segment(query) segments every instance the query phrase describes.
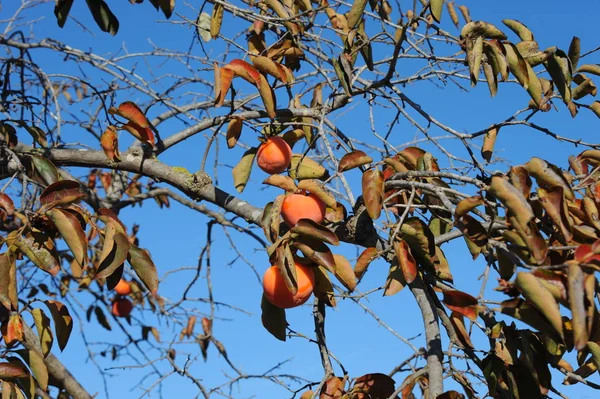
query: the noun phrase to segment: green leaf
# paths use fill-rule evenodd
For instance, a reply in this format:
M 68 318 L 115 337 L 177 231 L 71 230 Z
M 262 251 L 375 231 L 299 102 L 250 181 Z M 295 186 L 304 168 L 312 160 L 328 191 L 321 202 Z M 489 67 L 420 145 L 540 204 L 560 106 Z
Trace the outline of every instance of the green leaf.
M 27 176 L 41 184 L 47 186 L 52 184 L 60 180 L 60 175 L 57 169 L 52 162 L 45 158 L 35 155 L 30 155 L 24 158 L 24 164 L 27 172 Z
M 119 26 L 119 22 L 115 15 L 111 11 L 105 1 L 101 0 L 85 0 L 97 24 L 103 32 L 107 32 L 114 36 L 118 32 Z
M 257 147 L 252 147 L 244 153 L 239 163 L 233 168 L 232 173 L 234 182 L 234 186 L 238 192 L 242 192 L 245 188 L 249 179 L 251 173 L 253 162 L 257 152 Z
M 289 170 L 290 177 L 297 180 L 310 179 L 318 179 L 322 180 L 329 177 L 328 171 L 320 164 L 312 159 L 301 154 L 293 154 L 290 165 Z
M 50 324 L 50 320 L 42 310 L 38 308 L 31 310 L 31 311 L 38 334 L 42 351 L 43 356 L 46 357 L 50 353 L 54 338 L 53 339 L 53 335 Z
M 55 327 L 55 331 L 59 347 L 61 351 L 66 347 L 73 327 L 73 321 L 66 306 L 59 301 L 51 300 L 44 301 L 51 312 Z
M 431 14 L 434 19 L 437 23 L 440 23 L 443 9 L 444 0 L 430 0 L 430 8 Z
M 74 0 L 57 0 L 54 10 L 54 13 L 56 17 L 59 28 L 63 28 L 65 24 Z
M 128 261 L 131 266 L 137 275 L 152 294 L 155 297 L 158 289 L 158 279 L 156 267 L 146 251 L 132 244 L 128 253 Z
M 262 323 L 266 330 L 276 338 L 282 341 L 286 341 L 286 329 L 287 325 L 285 309 L 277 307 L 270 303 L 263 294 L 261 305 L 261 311 L 262 309 L 261 319 Z

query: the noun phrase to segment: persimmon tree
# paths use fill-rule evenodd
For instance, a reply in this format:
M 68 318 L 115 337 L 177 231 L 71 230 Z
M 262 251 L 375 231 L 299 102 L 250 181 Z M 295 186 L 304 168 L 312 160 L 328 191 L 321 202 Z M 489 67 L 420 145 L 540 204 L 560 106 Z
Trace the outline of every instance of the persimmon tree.
M 191 383 L 199 397 L 233 397 L 230 389 L 244 379 L 262 379 L 284 387 L 292 398 L 478 398 L 539 398 L 561 394 L 561 384 L 581 384 L 592 390 L 600 388 L 591 378 L 600 366 L 600 288 L 595 273 L 600 268 L 600 145 L 546 125 L 549 115 L 559 115 L 563 123 L 600 114 L 594 81 L 600 70 L 593 60 L 595 44 L 573 37 L 568 48 L 541 48 L 529 27 L 507 14 L 502 26 L 475 19 L 465 6 L 442 0 L 389 1 L 207 1 L 194 10 L 170 0 L 150 0 L 192 44 L 190 52 L 159 48 L 137 53 L 76 48 L 26 26 L 30 10 L 44 9 L 44 3 L 26 0 L 1 24 L 0 168 L 3 181 L 0 196 L 0 314 L 2 334 L 0 369 L 2 397 L 92 398 L 85 385 L 64 366 L 60 353 L 79 330 L 90 358 L 130 356 L 136 367 L 149 369 L 155 382 L 143 388 L 146 395 L 177 374 Z M 275 371 L 253 376 L 238 369 L 235 358 L 213 330 L 226 303 L 212 294 L 211 251 L 226 249 L 254 267 L 237 244 L 240 239 L 253 244 L 262 260 L 257 275 L 269 269 L 269 279 L 284 285 L 285 307 L 274 306 L 280 285 L 261 298 L 248 294 L 248 302 L 261 303 L 262 316 L 253 320 L 272 340 L 305 339 L 320 357 L 323 371 L 320 381 Z M 379 369 L 373 353 L 372 372 L 359 377 L 344 367 L 344 353 L 332 354 L 326 341 L 327 308 L 351 301 L 415 351 L 388 374 Z M 129 225 L 122 221 L 130 208 L 154 200 L 167 214 L 173 201 L 206 217 L 206 233 L 197 266 L 191 271 L 154 263 L 152 255 L 169 249 L 146 247 L 137 236 L 145 221 Z M 488 115 L 486 125 L 466 133 L 437 117 L 439 104 L 416 99 L 419 86 L 433 82 L 475 92 L 486 86 L 491 97 L 511 96 L 511 116 Z M 399 335 L 364 304 L 370 297 L 384 295 L 394 307 L 394 295 L 406 289 L 420 310 L 423 333 L 419 347 Z M 549 162 L 541 148 L 532 148 L 526 163 L 506 166 L 494 147 L 518 127 L 561 143 L 565 155 L 560 165 Z M 53 4 L 57 25 L 66 30 L 120 35 L 119 16 L 102 0 L 85 1 L 98 27 L 88 27 L 68 15 L 84 2 L 57 0 Z M 211 347 L 231 369 L 227 383 L 213 384 L 190 372 L 191 357 L 178 356 L 180 344 L 194 342 L 205 361 L 212 362 Z M 445 249 L 455 242 L 481 266 L 481 286 L 459 291 Z M 84 333 L 88 324 L 121 330 L 127 342 L 92 351 Z M 374 286 L 363 286 L 363 276 L 374 262 L 388 265 L 387 277 Z M 285 319 L 289 311 L 311 313 L 314 328 L 299 332 Z M 161 283 L 176 278 L 180 288 L 176 296 L 161 294 Z M 168 155 L 179 151 L 199 167 L 189 171 Z M 350 112 L 362 124 L 350 130 L 339 119 Z M 486 297 L 495 281 L 503 301 Z M 408 127 L 418 135 L 412 142 L 400 133 Z M 306 301 L 306 289 L 314 291 L 308 305 L 286 310 Z M 208 297 L 199 299 L 194 292 L 202 284 Z M 159 364 L 170 365 L 170 372 L 158 371 Z M 302 288 L 295 264 L 302 265 Z M 133 12 L 146 4 L 126 6 Z M 150 358 L 146 347 L 161 355 Z M 195 152 L 185 148 L 194 139 Z M 567 25 L 560 33 L 570 38 Z

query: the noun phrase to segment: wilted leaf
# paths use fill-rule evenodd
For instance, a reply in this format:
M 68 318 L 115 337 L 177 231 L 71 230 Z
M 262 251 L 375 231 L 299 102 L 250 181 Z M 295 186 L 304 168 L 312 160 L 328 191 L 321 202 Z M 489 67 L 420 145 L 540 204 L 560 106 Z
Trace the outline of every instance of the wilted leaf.
M 26 237 L 20 236 L 13 244 L 37 266 L 42 270 L 51 274 L 52 275 L 56 275 L 60 268 L 59 262 L 58 261 L 53 254 L 53 243 L 51 243 L 50 239 L 42 234 L 38 234 L 34 236 L 30 235 Z M 50 241 L 52 247 L 48 247 Z
M 289 192 L 295 192 L 298 188 L 292 178 L 288 176 L 276 174 L 273 174 L 263 181 L 263 184 L 267 184 L 272 186 L 277 187 Z
M 572 68 L 574 71 L 577 67 L 579 61 L 580 55 L 580 38 L 575 36 L 574 36 L 570 44 L 568 51 L 568 57 L 572 66 Z
M 354 272 L 356 278 L 360 281 L 362 277 L 366 271 L 371 262 L 378 256 L 378 250 L 374 247 L 368 247 L 359 256 L 355 265 Z
M 572 200 L 574 195 L 569 183 L 566 180 L 561 170 L 556 166 L 542 159 L 535 157 L 533 157 L 525 166 L 528 173 L 535 178 L 539 186 L 545 189 L 558 186 L 562 187 L 564 195 L 567 199 Z
M 233 117 L 229 122 L 226 134 L 226 139 L 228 148 L 233 148 L 239 139 L 242 131 L 243 125 L 243 119 L 241 118 Z
M 43 157 L 35 155 L 29 155 L 24 159 L 24 163 L 27 170 L 27 176 L 44 185 L 50 185 L 60 180 L 60 175 L 57 169 L 51 161 Z
M 494 148 L 496 139 L 500 128 L 493 128 L 489 130 L 485 134 L 481 153 L 482 157 L 488 162 L 490 162 Z
M 361 376 L 356 379 L 350 392 L 350 396 L 354 394 L 353 398 L 359 399 L 384 398 L 385 399 L 389 398 L 395 391 L 395 381 L 388 375 L 380 373 L 372 373 Z
M 374 169 L 370 169 L 364 172 L 362 178 L 362 194 L 367 211 L 369 215 L 373 220 L 377 220 L 380 216 L 383 205 L 384 177 L 382 172 L 376 168 Z
M 400 267 L 404 276 L 404 280 L 409 284 L 413 282 L 417 276 L 418 272 L 417 263 L 412 255 L 409 247 L 405 241 L 395 241 L 393 244 L 394 251 Z
M 461 291 L 455 290 L 446 290 L 444 293 L 444 297 L 443 302 L 447 307 L 453 311 L 458 313 L 468 318 L 473 321 L 477 320 L 479 309 L 477 298 Z
M 9 149 L 13 149 L 18 143 L 18 139 L 17 135 L 16 130 L 13 126 L 7 123 L 0 123 L 0 140 L 3 140 L 5 142 Z
M 462 314 L 457 312 L 453 311 L 450 316 L 451 323 L 454 328 L 457 337 L 461 344 L 467 348 L 474 348 L 469 335 L 465 326 Z
M 11 251 L 0 254 L 0 302 L 7 310 L 18 310 L 18 305 L 17 287 L 15 255 Z
M 335 273 L 335 260 L 331 251 L 326 244 L 321 241 L 309 238 L 310 237 L 304 237 L 301 241 L 297 240 L 293 242 L 293 246 L 302 252 L 305 256 L 317 264 L 323 266 L 330 272 Z
M 214 66 L 215 86 L 214 84 L 215 92 L 215 106 L 218 107 L 222 106 L 225 100 L 225 98 L 233 80 L 234 76 L 234 71 L 230 69 L 226 68 L 220 68 L 215 61 Z
M 407 284 L 404 278 L 404 274 L 401 268 L 396 262 L 391 262 L 389 272 L 386 281 L 384 285 L 384 296 L 390 296 L 394 295 L 402 290 Z
M 0 379 L 5 380 L 10 380 L 20 378 L 24 378 L 29 376 L 29 372 L 26 367 L 25 367 L 20 364 L 9 362 L 0 362 Z
M 106 278 L 113 274 L 114 271 L 124 263 L 127 259 L 131 244 L 125 235 L 116 232 L 116 223 L 110 222 L 107 224 L 102 251 L 100 256 L 98 269 L 95 278 Z
M 262 312 L 261 317 L 262 323 L 266 330 L 276 338 L 282 341 L 286 341 L 286 328 L 288 324 L 286 318 L 285 309 L 274 306 L 262 295 L 261 308 Z
M 239 192 L 242 192 L 246 186 L 250 176 L 253 162 L 257 152 L 257 147 L 252 147 L 244 153 L 239 163 L 234 167 L 232 171 L 235 189 Z
M 224 12 L 224 8 L 223 5 L 219 3 L 215 3 L 212 12 L 211 20 L 210 25 L 210 34 L 213 39 L 216 39 L 219 35 L 222 24 Z
M 24 338 L 23 335 L 23 321 L 20 315 L 13 313 L 8 318 L 2 322 L 2 336 L 7 347 L 11 347 L 19 342 L 22 342 Z
M 485 202 L 481 196 L 478 195 L 476 196 L 469 197 L 462 200 L 456 205 L 455 212 L 455 220 L 459 219 L 466 214 L 474 209 L 478 206 L 483 205 Z
M 504 19 L 502 22 L 508 27 L 516 34 L 517 34 L 522 41 L 534 41 L 534 37 L 531 31 L 527 27 L 526 25 L 521 22 L 517 20 L 508 19 Z
M 319 399 L 342 399 L 342 395 L 344 394 L 344 381 L 338 377 L 332 376 L 327 380 L 321 389 Z
M 577 350 L 581 350 L 586 347 L 588 340 L 588 334 L 585 299 L 584 282 L 584 273 L 579 264 L 575 263 L 570 263 L 567 270 L 569 306 L 572 313 L 573 337 L 574 345 Z
M 318 266 L 313 268 L 315 276 L 314 295 L 320 300 L 324 302 L 327 306 L 334 307 L 336 306 L 336 301 L 334 295 L 334 290 L 331 282 L 328 275 L 327 271 L 322 266 Z
M 298 184 L 298 189 L 305 190 L 309 192 L 315 196 L 329 207 L 334 208 L 337 203 L 336 199 L 328 192 L 322 183 L 316 180 L 312 179 L 303 179 Z
M 48 370 L 41 355 L 34 351 L 25 349 L 20 350 L 16 351 L 30 368 L 40 388 L 44 391 L 46 391 L 48 387 Z
M 338 172 L 342 172 L 361 166 L 371 163 L 373 160 L 372 158 L 362 151 L 358 150 L 355 150 L 346 154 L 340 159 L 338 167 Z
M 47 209 L 57 206 L 62 206 L 78 202 L 85 198 L 87 194 L 83 186 L 78 181 L 70 180 L 61 180 L 50 185 L 40 194 L 40 203 Z
M 88 244 L 86 235 L 80 223 L 74 215 L 59 208 L 55 208 L 46 212 L 46 216 L 53 222 L 56 228 L 72 252 L 77 262 L 83 267 L 84 267 L 87 261 L 87 254 Z
M 313 238 L 320 241 L 323 241 L 335 246 L 339 245 L 339 240 L 337 236 L 333 231 L 326 227 L 309 219 L 300 219 L 296 224 L 291 230 L 292 233 L 301 236 L 305 236 Z
M 104 152 L 108 159 L 113 161 L 120 162 L 120 154 L 118 148 L 118 141 L 116 128 L 113 126 L 109 126 L 104 132 L 101 137 L 101 146 Z
M 156 267 L 146 250 L 140 248 L 132 244 L 129 250 L 127 260 L 137 275 L 151 293 L 152 295 L 156 296 L 158 288 L 158 279 Z
M 46 132 L 40 128 L 36 126 L 34 126 L 24 125 L 25 128 L 35 141 L 36 142 L 43 147 L 48 147 L 48 143 L 46 137 Z

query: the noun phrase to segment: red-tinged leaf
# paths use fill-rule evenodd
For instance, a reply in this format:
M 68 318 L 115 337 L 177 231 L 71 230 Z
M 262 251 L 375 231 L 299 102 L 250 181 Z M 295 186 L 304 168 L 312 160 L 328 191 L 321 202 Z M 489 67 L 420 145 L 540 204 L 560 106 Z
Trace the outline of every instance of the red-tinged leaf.
M 315 276 L 314 295 L 320 300 L 324 302 L 327 306 L 334 307 L 336 306 L 336 302 L 334 294 L 334 290 L 326 269 L 321 266 L 313 268 Z
M 228 148 L 232 148 L 235 146 L 241 135 L 242 130 L 243 126 L 243 119 L 241 118 L 233 117 L 229 122 L 226 134 L 226 140 Z
M 13 244 L 37 266 L 42 270 L 52 275 L 56 275 L 60 269 L 59 263 L 53 253 L 54 251 L 54 243 L 47 237 L 40 233 L 33 235 L 29 235 L 25 237 L 20 236 Z
M 131 245 L 128 254 L 127 260 L 137 275 L 151 293 L 152 293 L 155 297 L 158 289 L 158 277 L 156 267 L 146 251 L 134 245 Z
M 361 376 L 356 379 L 350 392 L 351 397 L 355 399 L 388 398 L 395 392 L 395 381 L 388 375 L 380 373 L 372 373 Z
M 325 243 L 306 237 L 301 241 L 295 240 L 292 245 L 299 250 L 309 259 L 319 265 L 324 267 L 332 273 L 335 273 L 335 260 L 332 253 Z
M 46 357 L 50 352 L 53 344 L 54 338 L 52 333 L 50 320 L 42 310 L 38 308 L 30 310 L 36 327 L 43 356 Z
M 16 275 L 16 259 L 14 254 L 11 251 L 0 254 L 0 302 L 7 310 L 18 310 L 17 282 Z
M 450 321 L 454 328 L 457 337 L 460 342 L 464 347 L 469 348 L 474 348 L 469 335 L 465 326 L 462 314 L 457 312 L 453 311 L 450 316 Z
M 131 125 L 136 125 L 142 128 L 149 128 L 150 124 L 144 113 L 134 102 L 130 101 L 126 101 L 121 103 L 118 108 L 110 107 L 108 112 L 112 115 L 116 114 L 126 119 L 130 122 L 132 122 Z
M 44 391 L 46 391 L 48 387 L 48 378 L 49 380 L 48 370 L 44 362 L 44 358 L 38 353 L 34 351 L 25 349 L 20 350 L 16 351 L 29 367 L 33 373 L 33 375 L 39 387 Z
M 413 257 L 422 265 L 432 269 L 436 269 L 436 254 L 435 237 L 427 225 L 420 219 L 415 217 L 414 217 L 407 218 L 401 227 L 403 238 L 409 246 Z
M 574 345 L 577 350 L 581 350 L 586 347 L 588 340 L 587 316 L 585 300 L 584 277 L 584 273 L 579 264 L 574 263 L 570 263 L 567 270 L 568 291 L 569 305 L 572 315 L 573 337 Z
M 102 251 L 100 257 L 96 278 L 106 278 L 114 273 L 117 268 L 123 265 L 128 256 L 131 245 L 126 236 L 116 231 L 115 222 L 107 224 Z
M 261 303 L 261 320 L 263 325 L 267 331 L 279 340 L 284 341 L 286 340 L 286 329 L 288 324 L 286 318 L 285 309 L 274 306 L 263 295 Z
M 325 382 L 320 392 L 319 399 L 342 399 L 344 392 L 344 381 L 338 377 L 332 376 Z
M 252 65 L 245 61 L 240 59 L 234 59 L 228 64 L 223 68 L 233 71 L 235 75 L 240 77 L 252 84 L 258 86 L 261 81 L 261 77 L 263 78 L 265 77 L 252 66 Z
M 349 261 L 342 255 L 335 254 L 333 255 L 335 262 L 335 275 L 338 280 L 347 288 L 350 293 L 356 288 L 357 282 L 351 265 Z
M 137 125 L 132 122 L 131 121 L 121 127 L 140 141 L 145 144 L 152 146 L 154 146 L 155 142 L 155 137 L 153 132 L 151 128 L 147 127 L 141 127 Z
M 62 206 L 78 202 L 87 196 L 85 189 L 78 181 L 70 180 L 62 180 L 48 186 L 40 195 L 40 203 L 47 209 L 57 206 Z
M 110 209 L 106 208 L 99 208 L 97 211 L 98 219 L 104 223 L 108 225 L 109 222 L 112 221 L 116 223 L 116 232 L 127 235 L 125 226 L 120 220 L 115 212 Z
M 563 323 L 558 306 L 556 301 L 548 289 L 532 274 L 525 272 L 518 272 L 515 281 L 515 285 L 522 293 L 525 298 L 540 312 L 541 312 L 554 329 L 559 336 L 564 339 Z
M 354 272 L 356 278 L 360 281 L 362 277 L 366 271 L 372 261 L 378 257 L 378 250 L 374 247 L 368 247 L 359 256 L 355 265 Z
M 401 269 L 399 265 L 395 262 L 391 263 L 389 273 L 386 281 L 384 287 L 385 287 L 383 296 L 390 296 L 394 295 L 402 290 L 407 284 L 404 278 L 404 274 Z
M 73 321 L 66 306 L 59 301 L 51 300 L 44 301 L 50 311 L 54 322 L 55 330 L 55 335 L 57 339 L 60 350 L 63 351 L 67 344 L 73 327 Z
M 220 68 L 215 61 L 214 66 L 215 86 L 214 84 L 215 92 L 215 106 L 218 107 L 222 106 L 224 104 L 225 98 L 233 80 L 234 76 L 234 71 L 230 69 L 226 68 Z
M 309 219 L 300 219 L 296 224 L 291 230 L 292 234 L 299 236 L 306 236 L 321 241 L 326 242 L 330 244 L 336 246 L 340 244 L 339 240 L 337 236 L 333 231 L 328 228 Z
M 478 316 L 479 308 L 477 299 L 470 295 L 466 293 L 456 290 L 448 290 L 444 292 L 444 296 L 443 303 L 450 309 L 474 321 L 476 320 Z
M 9 348 L 19 342 L 23 342 L 23 322 L 19 314 L 11 314 L 8 319 L 2 323 L 2 334 L 4 341 Z
M 0 362 L 0 380 L 11 380 L 20 378 L 24 378 L 29 376 L 29 371 L 23 365 L 10 362 Z M 19 388 L 14 387 L 15 390 Z M 4 392 L 4 385 L 3 390 Z
M 384 180 L 383 173 L 377 169 L 371 169 L 364 172 L 362 178 L 362 193 L 364 202 L 369 216 L 374 220 L 378 219 L 381 213 L 383 202 Z
M 13 201 L 12 200 L 8 195 L 4 193 L 0 193 L 0 208 L 4 210 L 6 214 L 10 216 L 14 214 L 14 210 L 15 210 Z
M 296 192 L 298 188 L 295 183 L 293 179 L 287 176 L 276 174 L 270 176 L 262 182 L 265 184 L 280 188 L 286 191 L 291 192 Z
M 118 141 L 116 128 L 113 126 L 109 126 L 104 132 L 101 137 L 101 146 L 104 152 L 108 159 L 117 162 L 121 161 L 118 146 Z
M 368 164 L 374 160 L 372 158 L 362 151 L 358 150 L 355 150 L 346 154 L 340 159 L 338 167 L 338 172 L 342 172 Z
M 395 253 L 406 282 L 408 284 L 412 283 L 415 279 L 418 273 L 417 264 L 413 256 L 412 255 L 409 247 L 405 241 L 395 241 L 393 245 Z
M 209 319 L 205 317 L 204 316 L 201 320 L 201 323 L 203 331 L 205 335 L 211 335 L 212 333 L 212 320 Z
M 460 201 L 457 205 L 455 209 L 455 220 L 459 219 L 466 214 L 474 209 L 478 206 L 483 205 L 485 202 L 482 197 L 478 195 L 479 196 L 474 196 L 466 198 Z
M 88 244 L 86 235 L 78 219 L 71 213 L 59 208 L 55 208 L 46 212 L 46 216 L 51 220 L 73 254 L 77 262 L 84 268 L 87 262 L 87 254 Z

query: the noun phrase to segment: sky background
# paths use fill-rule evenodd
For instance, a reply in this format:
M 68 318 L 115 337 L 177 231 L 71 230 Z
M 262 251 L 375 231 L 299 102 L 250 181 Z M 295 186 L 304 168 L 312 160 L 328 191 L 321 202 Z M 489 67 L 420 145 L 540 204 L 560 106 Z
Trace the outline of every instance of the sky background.
M 264 330 L 260 322 L 261 286 L 253 269 L 238 259 L 222 229 L 216 226 L 211 260 L 214 297 L 248 313 L 219 307 L 213 333 L 225 346 L 233 362 L 246 373 L 257 375 L 267 372 L 276 364 L 285 362 L 280 371 L 301 376 L 312 381 L 321 380 L 322 372 L 317 347 L 300 339 L 278 342 Z M 23 12 L 26 21 L 35 19 L 35 23 L 19 27 L 27 36 L 32 30 L 38 38 L 51 38 L 76 48 L 89 49 L 101 55 L 134 53 L 159 48 L 186 49 L 193 45 L 192 53 L 201 57 L 202 53 L 197 41 L 192 44 L 194 31 L 175 14 L 168 23 L 148 2 L 136 6 L 122 0 L 108 2 L 122 24 L 116 38 L 100 32 L 82 0 L 75 2 L 65 28 L 59 29 L 52 14 L 53 4 L 49 3 Z M 566 50 L 573 36 L 581 37 L 582 53 L 597 47 L 597 17 L 600 12 L 600 2 L 591 1 L 506 1 L 461 1 L 470 8 L 472 19 L 488 21 L 502 28 L 513 40 L 517 38 L 500 23 L 503 18 L 518 19 L 530 27 L 542 49 L 554 45 Z M 387 373 L 413 352 L 355 304 L 347 300 L 338 300 L 338 307 L 327 312 L 327 337 L 330 348 L 353 377 L 372 372 Z M 425 107 L 435 118 L 459 131 L 470 132 L 478 131 L 524 107 L 529 99 L 525 91 L 515 85 L 501 85 L 497 96 L 491 100 L 486 84 L 481 84 L 468 92 L 451 85 L 443 86 L 436 82 L 422 82 L 402 88 L 408 96 Z M 126 225 L 141 224 L 140 245 L 150 249 L 161 276 L 170 270 L 185 267 L 195 268 L 198 255 L 206 240 L 206 218 L 173 202 L 170 210 L 159 210 L 152 201 L 122 212 L 120 217 Z M 510 164 L 524 163 L 535 154 L 566 169 L 568 156 L 582 150 L 566 144 L 560 144 L 539 132 L 518 127 L 502 128 L 496 146 L 496 155 L 507 161 L 495 166 L 505 172 Z M 418 347 L 423 346 L 421 317 L 409 291 L 405 290 L 395 296 L 384 298 L 378 293 L 370 296 L 365 304 L 404 338 L 417 337 L 411 342 Z M 149 369 L 113 367 L 132 364 L 130 359 L 118 362 L 100 358 L 97 366 L 112 374 L 107 389 L 113 398 L 138 397 L 157 380 L 155 376 L 144 379 Z M 584 110 L 572 120 L 565 108 L 558 104 L 558 110 L 536 115 L 534 121 L 562 135 L 598 143 L 598 119 Z M 478 278 L 483 270 L 483 260 L 473 262 L 461 240 L 443 246 L 454 276 L 456 288 L 476 295 L 479 289 Z M 85 348 L 76 323 L 72 341 L 60 357 L 87 389 L 105 398 L 105 388 L 96 367 L 84 358 Z M 176 346 L 179 364 L 183 365 L 186 355 L 195 360 L 189 371 L 212 386 L 234 374 L 211 347 L 208 362 L 202 362 L 197 344 L 190 342 Z M 338 112 L 331 118 L 346 134 L 372 140 L 363 100 L 356 98 L 349 111 Z M 197 170 L 204 150 L 205 137 L 197 135 L 179 148 L 161 155 L 161 162 Z M 264 380 L 250 379 L 235 385 L 230 397 L 278 399 L 291 396 L 284 389 Z M 197 392 L 187 380 L 176 375 L 165 380 L 149 397 L 193 397 Z M 268 266 L 266 254 L 253 241 L 242 235 L 230 233 L 239 249 L 261 275 Z M 229 170 L 243 152 L 240 148 L 227 152 L 223 144 L 219 150 L 219 187 L 234 193 Z M 311 307 L 307 305 L 287 312 L 291 329 L 313 336 Z M 108 333 L 93 321 L 82 326 L 89 342 L 123 342 L 124 336 L 116 329 Z M 374 262 L 357 290 L 364 292 L 382 285 L 389 269 L 383 262 Z M 48 73 L 70 73 L 75 71 L 73 64 L 64 62 L 53 54 L 39 52 L 37 60 Z M 395 130 L 390 141 L 399 148 L 420 135 L 405 120 Z M 256 206 L 263 206 L 277 194 L 275 189 L 251 189 L 243 194 L 244 199 Z M 185 280 L 185 273 L 166 279 L 160 288 L 160 295 L 177 297 Z M 595 392 L 579 386 L 562 387 L 560 376 L 555 375 L 555 386 L 573 398 L 593 398 Z M 189 18 L 196 18 L 200 2 L 177 2 L 176 13 Z M 86 142 L 90 139 L 82 133 L 65 127 L 65 142 Z M 223 34 L 240 32 L 240 22 L 229 15 L 225 18 Z M 12 0 L 2 4 L 0 19 L 7 19 L 21 2 Z M 184 127 L 181 122 L 169 122 L 160 126 L 163 137 Z M 342 244 L 335 252 L 346 254 L 353 264 L 357 254 L 356 248 Z M 223 52 L 223 44 L 218 40 L 205 44 L 206 51 L 214 55 Z M 360 171 L 350 171 L 347 175 L 357 193 L 360 182 Z M 148 313 L 137 310 L 136 317 L 154 326 L 158 322 Z M 179 334 L 163 324 L 163 340 L 168 342 Z M 497 276 L 493 275 L 488 284 L 489 299 L 505 299 L 492 291 Z M 251 182 L 259 184 L 267 175 L 255 168 Z M 447 148 L 466 156 L 460 143 L 447 142 Z M 444 10 L 442 27 L 457 34 Z M 206 297 L 206 285 L 202 281 L 195 288 L 197 297 Z M 189 96 L 197 99 L 210 98 L 213 94 L 199 92 Z M 150 60 L 150 65 L 159 73 L 171 73 Z M 146 100 L 116 95 L 116 101 Z M 159 354 L 148 346 L 144 347 L 151 359 Z M 474 342 L 485 342 L 482 334 L 474 332 Z M 585 63 L 599 63 L 595 54 L 585 59 Z M 158 369 L 169 372 L 169 366 L 161 363 Z M 484 386 L 474 386 L 483 396 Z M 199 309 L 207 312 L 209 307 L 199 304 Z M 432 134 L 440 135 L 442 131 L 432 128 Z M 399 62 L 398 71 L 403 75 L 403 64 Z M 128 143 L 124 138 L 120 148 L 125 149 Z M 441 166 L 447 166 L 447 160 L 440 158 Z M 390 54 L 376 54 L 376 59 Z M 200 70 L 208 65 L 194 65 Z M 396 375 L 399 384 L 404 376 Z

